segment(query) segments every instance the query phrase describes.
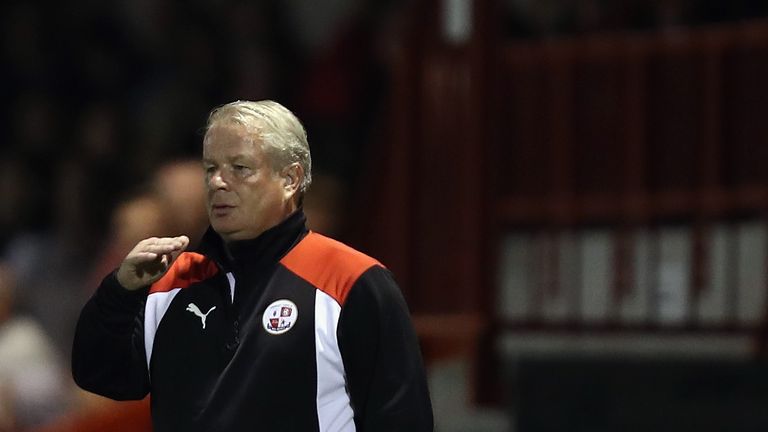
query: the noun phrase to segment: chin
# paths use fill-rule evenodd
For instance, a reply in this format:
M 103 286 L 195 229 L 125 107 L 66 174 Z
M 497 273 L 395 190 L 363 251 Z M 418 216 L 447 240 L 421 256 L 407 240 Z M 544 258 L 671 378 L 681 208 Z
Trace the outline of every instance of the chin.
M 249 239 L 254 238 L 254 236 L 250 235 L 250 231 L 236 228 L 229 226 L 212 224 L 213 229 L 227 242 L 232 241 L 248 240 Z
M 228 237 L 235 236 L 238 231 L 235 227 L 233 227 L 229 224 L 212 222 L 211 225 L 214 230 L 223 237 Z

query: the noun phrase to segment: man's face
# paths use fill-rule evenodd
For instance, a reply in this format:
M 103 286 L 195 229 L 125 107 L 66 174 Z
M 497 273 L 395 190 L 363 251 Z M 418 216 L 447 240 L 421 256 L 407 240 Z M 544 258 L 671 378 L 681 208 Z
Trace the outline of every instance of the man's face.
M 286 194 L 283 178 L 273 170 L 268 156 L 262 148 L 262 144 L 254 134 L 249 134 L 245 126 L 231 123 L 214 124 L 208 131 L 204 139 L 203 164 L 206 173 L 207 201 L 206 206 L 211 225 L 222 237 L 226 242 L 255 238 L 268 229 L 278 224 L 294 210 L 290 195 Z

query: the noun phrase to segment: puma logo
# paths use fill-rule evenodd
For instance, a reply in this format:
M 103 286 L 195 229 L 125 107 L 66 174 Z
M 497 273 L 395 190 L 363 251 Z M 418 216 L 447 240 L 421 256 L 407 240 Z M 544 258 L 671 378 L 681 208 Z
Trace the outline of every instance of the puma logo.
M 216 310 L 216 306 L 211 307 L 208 311 L 207 313 L 203 314 L 201 311 L 194 303 L 190 303 L 187 307 L 186 310 L 201 318 L 202 324 L 202 328 L 205 329 L 206 327 L 206 321 L 208 314 L 210 314 L 215 308 Z

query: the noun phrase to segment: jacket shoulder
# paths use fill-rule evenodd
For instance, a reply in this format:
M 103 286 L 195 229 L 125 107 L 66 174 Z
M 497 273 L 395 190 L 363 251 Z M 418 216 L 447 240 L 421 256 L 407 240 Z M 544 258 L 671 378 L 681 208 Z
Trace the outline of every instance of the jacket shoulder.
M 339 304 L 343 305 L 350 290 L 364 272 L 375 266 L 383 267 L 377 260 L 342 243 L 311 231 L 285 256 L 280 261 L 282 265 L 295 274 L 335 299 Z
M 186 288 L 195 283 L 211 278 L 219 272 L 218 266 L 209 258 L 201 254 L 192 252 L 183 252 L 176 260 L 166 274 L 152 285 L 149 293 L 164 292 L 170 291 L 176 288 Z

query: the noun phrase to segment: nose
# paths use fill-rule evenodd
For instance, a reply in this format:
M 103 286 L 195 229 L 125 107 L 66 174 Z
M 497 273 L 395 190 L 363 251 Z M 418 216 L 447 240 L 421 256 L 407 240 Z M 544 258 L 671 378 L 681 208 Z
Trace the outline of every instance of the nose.
M 207 181 L 207 185 L 209 189 L 213 190 L 226 189 L 228 185 L 227 181 L 225 179 L 221 169 L 217 169 L 208 175 Z

